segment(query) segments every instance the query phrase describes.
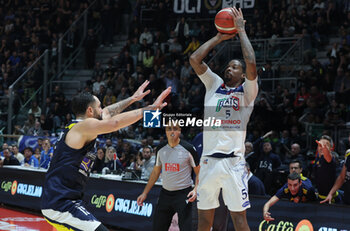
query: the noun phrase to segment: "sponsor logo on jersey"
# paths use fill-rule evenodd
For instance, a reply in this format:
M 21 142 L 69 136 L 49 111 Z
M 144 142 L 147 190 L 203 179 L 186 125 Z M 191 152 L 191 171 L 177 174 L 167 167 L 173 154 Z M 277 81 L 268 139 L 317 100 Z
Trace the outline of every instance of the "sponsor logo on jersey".
M 165 163 L 165 171 L 175 172 L 179 172 L 180 168 L 178 163 Z
M 227 124 L 241 124 L 241 120 L 221 120 L 221 123 L 222 125 Z
M 219 99 L 217 103 L 216 112 L 218 112 L 223 108 L 231 108 L 231 107 L 236 111 L 240 110 L 239 109 L 239 98 L 233 96 L 229 98 Z

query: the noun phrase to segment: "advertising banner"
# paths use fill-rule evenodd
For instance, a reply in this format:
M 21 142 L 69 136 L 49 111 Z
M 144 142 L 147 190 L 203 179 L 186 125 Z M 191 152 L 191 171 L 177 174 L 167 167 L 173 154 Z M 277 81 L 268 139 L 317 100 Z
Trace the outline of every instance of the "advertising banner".
M 128 229 L 137 231 L 142 230 L 151 230 L 154 212 L 161 186 L 155 185 L 148 195 L 143 207 L 137 206 L 136 200 L 138 196 L 143 190 L 146 182 L 133 182 L 90 177 L 84 196 L 85 206 L 97 218 L 104 224 Z M 278 201 L 270 210 L 272 217 L 276 219 L 268 223 L 263 220 L 262 212 L 264 204 L 268 201 L 269 197 L 250 196 L 251 208 L 247 210 L 247 218 L 251 230 L 264 231 L 302 231 L 306 230 L 325 231 L 350 231 L 350 206 L 321 204 L 317 202 L 311 203 L 298 204 L 283 200 Z M 17 206 L 33 210 L 40 210 L 40 201 L 42 193 L 45 172 L 35 170 L 31 171 L 14 168 L 9 168 L 5 167 L 0 169 L 0 203 Z M 234 230 L 231 220 L 229 226 L 229 230 Z
M 217 12 L 223 8 L 235 6 L 246 10 L 253 9 L 255 5 L 255 0 L 173 0 L 173 12 L 176 14 L 190 16 L 188 17 L 199 15 L 205 18 L 214 17 Z
M 137 198 L 142 192 L 145 186 L 145 183 L 127 182 L 123 181 L 107 180 L 94 178 L 90 178 L 84 197 L 84 201 L 86 202 L 86 208 L 103 223 L 106 224 L 126 228 L 132 230 L 152 230 L 152 221 L 156 206 L 157 200 L 161 187 L 159 186 L 154 186 L 141 207 L 137 205 Z
M 289 201 L 281 200 L 271 207 L 269 211 L 274 219 L 276 220 L 268 222 L 264 221 L 262 212 L 264 204 L 270 199 L 265 197 L 250 196 L 251 204 L 251 208 L 247 210 L 247 218 L 251 230 L 264 231 L 309 231 L 313 230 L 318 231 L 350 231 L 350 206 L 337 205 L 319 204 L 319 202 L 309 203 L 294 203 Z
M 22 171 L 16 168 L 0 168 L 0 186 L 1 184 L 0 193 L 0 202 L 6 204 L 11 205 L 38 210 L 40 209 L 40 203 L 42 194 L 44 178 L 44 173 L 35 171 Z

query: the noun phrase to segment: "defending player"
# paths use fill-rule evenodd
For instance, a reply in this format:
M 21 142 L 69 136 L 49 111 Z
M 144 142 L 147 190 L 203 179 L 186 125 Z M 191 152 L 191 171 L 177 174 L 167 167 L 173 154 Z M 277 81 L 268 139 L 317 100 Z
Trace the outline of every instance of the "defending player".
M 213 223 L 214 211 L 219 205 L 218 196 L 221 188 L 223 195 L 223 199 L 229 210 L 236 230 L 244 231 L 250 230 L 246 218 L 246 209 L 250 207 L 248 195 L 247 176 L 244 157 L 245 149 L 244 143 L 246 135 L 246 127 L 253 108 L 254 102 L 258 92 L 257 75 L 255 57 L 254 51 L 245 31 L 245 21 L 241 9 L 231 8 L 234 16 L 234 22 L 239 34 L 242 51 L 246 65 L 246 75 L 244 71 L 243 63 L 238 60 L 231 60 L 226 68 L 223 79 L 211 71 L 209 67 L 202 61 L 214 47 L 223 41 L 233 38 L 236 35 L 231 35 L 218 33 L 217 35 L 205 43 L 191 55 L 190 62 L 194 70 L 206 87 L 204 118 L 213 117 L 222 120 L 222 125 L 218 128 L 205 128 L 203 138 L 203 152 L 200 163 L 201 167 L 199 176 L 198 195 L 198 230 L 203 231 L 209 231 Z
M 95 141 L 98 135 L 109 133 L 130 125 L 142 118 L 143 114 L 143 110 L 160 109 L 167 105 L 163 102 L 166 96 L 171 92 L 171 87 L 162 92 L 153 104 L 145 108 L 134 110 L 119 114 L 123 110 L 133 103 L 140 100 L 151 91 L 144 91 L 150 81 L 145 81 L 134 94 L 134 95 L 118 103 L 114 104 L 102 109 L 101 104 L 97 97 L 87 93 L 82 93 L 74 97 L 72 101 L 72 109 L 77 119 L 66 128 L 63 134 L 57 142 L 54 150 L 54 154 L 47 174 L 43 191 L 42 206 L 42 213 L 47 221 L 59 230 L 82 230 L 87 231 L 91 230 L 104 231 L 109 229 L 104 226 L 91 214 L 85 209 L 82 203 L 83 192 L 90 172 L 96 157 L 96 150 Z

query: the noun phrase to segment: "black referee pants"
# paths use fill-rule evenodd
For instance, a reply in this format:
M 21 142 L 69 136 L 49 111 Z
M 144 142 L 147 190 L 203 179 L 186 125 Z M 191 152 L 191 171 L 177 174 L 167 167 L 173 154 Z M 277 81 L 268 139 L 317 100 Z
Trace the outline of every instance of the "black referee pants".
M 192 203 L 187 201 L 187 194 L 193 189 L 190 187 L 188 188 L 176 191 L 169 191 L 162 188 L 158 201 L 154 217 L 153 226 L 153 231 L 168 231 L 170 225 L 174 214 L 178 212 L 178 219 L 179 227 L 181 231 L 192 231 Z

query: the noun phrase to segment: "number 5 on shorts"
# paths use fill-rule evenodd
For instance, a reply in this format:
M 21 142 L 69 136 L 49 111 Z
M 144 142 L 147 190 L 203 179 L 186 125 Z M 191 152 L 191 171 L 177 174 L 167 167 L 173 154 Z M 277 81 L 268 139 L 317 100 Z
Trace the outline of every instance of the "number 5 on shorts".
M 247 198 L 248 194 L 246 188 L 245 188 L 243 189 L 242 190 L 242 200 L 245 200 Z

